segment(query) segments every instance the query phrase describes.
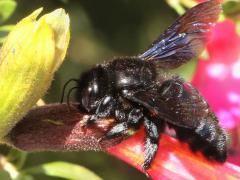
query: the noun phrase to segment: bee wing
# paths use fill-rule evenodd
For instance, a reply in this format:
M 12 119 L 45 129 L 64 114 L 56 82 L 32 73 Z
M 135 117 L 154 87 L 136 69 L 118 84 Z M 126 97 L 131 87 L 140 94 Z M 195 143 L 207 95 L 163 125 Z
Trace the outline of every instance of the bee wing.
M 160 67 L 169 68 L 175 68 L 179 66 L 189 60 L 199 55 L 203 49 L 208 35 L 210 30 L 214 24 L 217 20 L 220 12 L 221 12 L 221 6 L 218 0 L 211 0 L 200 4 L 194 7 L 187 11 L 184 15 L 179 18 L 162 34 L 152 44 L 145 52 L 139 55 L 139 57 L 145 60 L 155 60 Z
M 136 103 L 145 108 L 149 111 L 152 116 L 158 117 L 163 119 L 167 122 L 173 125 L 180 127 L 188 128 L 193 129 L 197 128 L 202 121 L 210 121 L 215 124 L 219 123 L 215 115 L 211 111 L 207 103 L 194 87 L 189 83 L 187 83 L 180 79 L 171 79 L 173 80 L 168 80 L 164 82 L 160 88 L 151 88 L 145 91 L 143 89 L 137 92 L 131 93 L 125 97 L 132 102 Z

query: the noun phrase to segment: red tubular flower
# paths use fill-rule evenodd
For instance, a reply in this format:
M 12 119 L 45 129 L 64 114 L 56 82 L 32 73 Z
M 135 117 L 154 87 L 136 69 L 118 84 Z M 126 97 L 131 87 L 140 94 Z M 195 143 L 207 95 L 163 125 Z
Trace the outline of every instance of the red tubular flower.
M 159 150 L 153 162 L 151 168 L 147 172 L 150 177 L 155 180 L 162 179 L 218 179 L 221 175 L 221 179 L 240 179 L 240 167 L 234 165 L 229 163 L 220 164 L 206 160 L 200 153 L 194 154 L 190 151 L 187 144 L 180 143 L 175 139 L 163 134 L 160 143 Z M 143 162 L 144 151 L 143 140 L 144 136 L 144 132 L 140 130 L 137 134 L 118 145 L 115 146 L 108 149 L 108 152 L 122 160 L 132 165 L 140 170 L 144 172 L 141 167 L 141 163 Z

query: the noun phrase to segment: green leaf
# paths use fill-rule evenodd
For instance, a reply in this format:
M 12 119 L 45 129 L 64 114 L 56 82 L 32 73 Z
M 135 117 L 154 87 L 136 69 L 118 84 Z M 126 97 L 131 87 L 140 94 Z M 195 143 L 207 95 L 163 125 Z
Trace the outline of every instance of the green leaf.
M 88 179 L 95 180 L 101 180 L 101 178 L 97 176 L 97 175 L 86 168 L 78 165 L 76 164 L 58 161 L 59 162 L 54 162 L 43 164 L 39 166 L 35 167 L 25 170 L 28 174 L 44 174 L 48 176 L 52 176 L 62 178 L 74 180 L 84 180 Z
M 0 179 L 3 180 L 11 180 L 11 179 L 9 175 L 6 171 L 0 170 Z
M 21 175 L 15 180 L 34 180 L 34 178 L 32 176 L 25 174 Z
M 235 19 L 238 18 L 240 10 L 240 1 L 238 0 L 228 0 L 230 1 L 226 1 L 223 5 L 223 8 L 224 14 L 228 17 Z
M 240 19 L 238 22 L 237 20 L 236 29 L 236 30 L 239 36 L 240 36 Z
M 27 153 L 25 152 L 14 149 L 11 149 L 7 156 L 7 159 L 11 162 L 19 169 L 21 169 L 25 162 L 27 155 Z
M 0 23 L 2 23 L 8 19 L 13 13 L 16 7 L 17 3 L 13 0 L 1 0 L 0 3 Z
M 170 7 L 171 7 L 180 15 L 182 15 L 185 11 L 184 7 L 182 5 L 179 0 L 175 1 L 177 0 L 166 0 L 166 1 Z
M 195 59 L 193 60 L 192 60 L 180 67 L 176 69 L 172 70 L 169 71 L 173 73 L 174 73 L 182 77 L 187 81 L 191 81 L 196 68 L 197 62 L 197 60 Z
M 70 1 L 68 0 L 58 0 L 61 1 L 61 2 L 66 4 Z
M 207 49 L 206 49 L 201 53 L 200 57 L 202 60 L 206 60 L 209 59 L 209 55 Z
M 193 6 L 197 5 L 197 1 L 195 0 L 180 0 L 181 4 L 182 4 L 186 7 L 188 8 L 192 8 Z
M 180 15 L 184 14 L 185 12 L 185 8 L 190 8 L 196 5 L 197 4 L 195 0 L 166 0 L 166 1 L 169 5 L 171 7 Z
M 14 26 L 12 25 L 6 25 L 4 26 L 0 26 L 0 44 L 4 42 L 6 38 L 8 33 L 9 33 L 10 29 L 11 31 Z

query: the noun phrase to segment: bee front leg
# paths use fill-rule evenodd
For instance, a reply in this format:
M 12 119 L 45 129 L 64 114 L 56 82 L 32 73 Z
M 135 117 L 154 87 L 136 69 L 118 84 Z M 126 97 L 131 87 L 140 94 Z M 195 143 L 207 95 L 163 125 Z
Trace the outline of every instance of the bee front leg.
M 95 122 L 102 118 L 106 118 L 112 116 L 114 114 L 114 110 L 115 108 L 116 102 L 112 96 L 108 96 L 108 95 L 101 99 L 101 100 L 98 105 L 94 114 L 90 116 L 86 123 L 86 126 L 94 124 Z

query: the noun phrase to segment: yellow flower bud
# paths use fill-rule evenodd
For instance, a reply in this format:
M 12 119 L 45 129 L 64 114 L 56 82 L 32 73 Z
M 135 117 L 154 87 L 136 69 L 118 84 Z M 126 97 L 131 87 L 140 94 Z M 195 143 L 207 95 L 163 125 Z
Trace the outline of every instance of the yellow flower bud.
M 14 126 L 46 92 L 50 85 L 53 78 L 54 73 L 61 64 L 65 56 L 69 42 L 70 33 L 69 30 L 69 17 L 63 9 L 58 9 L 50 13 L 43 16 L 38 20 L 36 20 L 37 16 L 41 13 L 42 9 L 38 9 L 18 23 L 9 34 L 0 51 L 0 138 L 2 139 Z

